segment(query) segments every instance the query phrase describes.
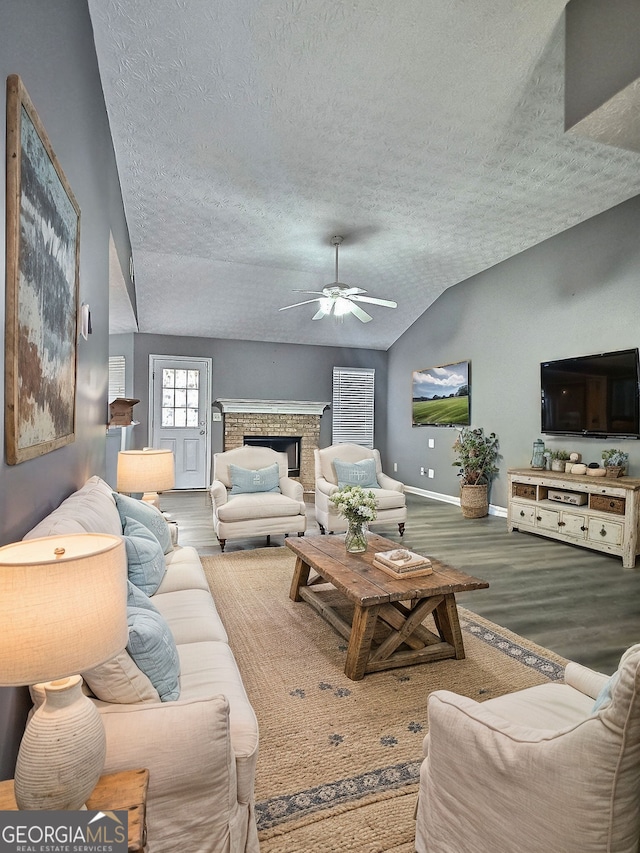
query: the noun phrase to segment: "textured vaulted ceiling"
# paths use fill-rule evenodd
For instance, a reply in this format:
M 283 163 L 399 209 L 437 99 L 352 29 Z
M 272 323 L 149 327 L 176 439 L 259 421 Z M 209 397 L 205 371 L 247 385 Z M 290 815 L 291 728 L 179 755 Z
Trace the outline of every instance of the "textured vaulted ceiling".
M 387 349 L 446 288 L 640 192 L 640 154 L 564 132 L 564 0 L 120 0 L 88 0 L 133 249 L 140 332 Z M 365 325 L 352 316 L 311 322 L 314 304 L 279 313 L 278 308 L 306 298 L 293 289 L 317 290 L 334 280 L 333 234 L 345 236 L 340 253 L 340 280 L 377 296 L 397 300 L 397 310 L 371 306 L 373 321 Z M 112 332 L 132 330 L 131 310 L 114 310 Z M 120 271 L 113 299 L 127 298 Z

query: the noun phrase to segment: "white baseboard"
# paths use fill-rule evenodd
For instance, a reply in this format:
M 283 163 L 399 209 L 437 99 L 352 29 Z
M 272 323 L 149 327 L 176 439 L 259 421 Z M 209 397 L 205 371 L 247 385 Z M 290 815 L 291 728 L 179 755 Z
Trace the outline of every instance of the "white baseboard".
M 460 504 L 460 498 L 451 495 L 440 493 L 405 485 L 404 491 L 408 493 L 443 502 L 459 506 Z M 489 514 L 499 517 L 507 518 L 507 508 L 490 504 L 489 509 Z

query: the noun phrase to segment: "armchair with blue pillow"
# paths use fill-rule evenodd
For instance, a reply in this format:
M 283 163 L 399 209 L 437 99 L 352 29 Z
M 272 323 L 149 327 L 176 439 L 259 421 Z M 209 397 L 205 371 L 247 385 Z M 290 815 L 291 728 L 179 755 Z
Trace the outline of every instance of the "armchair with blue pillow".
M 306 516 L 302 484 L 288 476 L 287 455 L 265 447 L 243 446 L 231 450 L 214 454 L 214 478 L 210 490 L 212 499 L 214 529 L 223 552 L 228 539 L 265 536 L 269 544 L 271 535 L 282 534 L 286 536 L 295 533 L 302 537 L 306 528 Z
M 382 470 L 379 451 L 348 443 L 334 445 L 314 451 L 315 457 L 315 497 L 316 517 L 321 533 L 344 532 L 347 528 L 347 522 L 329 498 L 344 485 L 358 485 L 366 489 L 371 489 L 375 495 L 377 508 L 377 518 L 372 524 L 389 527 L 397 524 L 400 537 L 404 534 L 406 518 L 406 504 L 403 483 L 388 476 Z

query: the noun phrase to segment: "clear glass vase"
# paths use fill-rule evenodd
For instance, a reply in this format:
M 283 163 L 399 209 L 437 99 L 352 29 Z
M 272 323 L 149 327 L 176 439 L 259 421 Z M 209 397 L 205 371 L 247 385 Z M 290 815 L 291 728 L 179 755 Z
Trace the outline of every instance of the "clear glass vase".
M 364 553 L 367 549 L 367 521 L 349 521 L 348 523 L 348 528 L 345 535 L 345 544 L 346 550 L 350 553 Z

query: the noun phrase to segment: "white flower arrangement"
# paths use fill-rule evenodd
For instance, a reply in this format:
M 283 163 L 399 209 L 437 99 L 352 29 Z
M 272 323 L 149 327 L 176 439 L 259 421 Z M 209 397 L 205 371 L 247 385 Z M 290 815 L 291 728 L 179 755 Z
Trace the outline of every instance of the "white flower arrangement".
M 351 523 L 369 522 L 375 520 L 377 513 L 375 494 L 370 490 L 365 490 L 360 486 L 347 485 L 331 495 L 329 499 L 337 508 L 340 513 Z

